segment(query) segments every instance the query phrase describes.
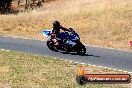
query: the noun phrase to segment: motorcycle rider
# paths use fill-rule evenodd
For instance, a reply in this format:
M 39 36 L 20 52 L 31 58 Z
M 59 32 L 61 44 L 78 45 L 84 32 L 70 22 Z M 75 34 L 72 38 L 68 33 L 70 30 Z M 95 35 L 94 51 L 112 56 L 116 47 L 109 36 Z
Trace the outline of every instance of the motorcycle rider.
M 61 30 L 70 32 L 71 30 L 68 29 L 63 27 L 64 26 L 61 26 L 59 21 L 54 21 L 53 24 L 52 32 L 51 37 L 53 41 L 55 46 L 58 46 L 59 45 L 58 41 L 60 40 L 62 43 L 61 34 Z
M 59 21 L 54 21 L 53 24 L 53 28 L 52 32 L 56 34 L 56 38 L 61 38 L 60 30 L 71 32 L 69 31 L 72 31 L 68 29 L 63 27 L 64 26 L 61 26 Z

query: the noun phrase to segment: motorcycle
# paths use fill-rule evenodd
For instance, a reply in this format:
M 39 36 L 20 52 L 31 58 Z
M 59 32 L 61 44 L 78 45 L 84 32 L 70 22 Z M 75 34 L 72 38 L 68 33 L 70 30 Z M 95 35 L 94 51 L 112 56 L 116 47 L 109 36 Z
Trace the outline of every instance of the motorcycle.
M 55 40 L 55 34 L 52 33 L 52 30 L 43 30 L 42 32 L 44 36 L 48 37 L 47 44 L 48 48 L 53 51 L 58 51 L 59 50 L 69 52 L 77 52 L 77 54 L 81 55 L 85 55 L 86 51 L 86 49 L 84 45 L 80 42 L 80 38 L 78 34 L 74 31 L 68 32 L 63 32 L 59 33 L 61 34 L 61 40 L 57 39 L 56 38 L 58 45 L 57 43 L 57 47 L 55 44 L 53 40 L 53 36 Z

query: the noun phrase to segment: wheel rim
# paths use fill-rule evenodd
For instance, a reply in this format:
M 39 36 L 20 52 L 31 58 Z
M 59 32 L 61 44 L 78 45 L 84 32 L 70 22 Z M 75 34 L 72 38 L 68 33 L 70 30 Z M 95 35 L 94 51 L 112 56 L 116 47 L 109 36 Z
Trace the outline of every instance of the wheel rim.
M 48 45 L 49 49 L 53 49 L 53 45 L 52 42 L 49 42 Z
M 86 52 L 87 51 L 83 48 L 82 47 L 79 51 L 79 54 L 84 55 Z

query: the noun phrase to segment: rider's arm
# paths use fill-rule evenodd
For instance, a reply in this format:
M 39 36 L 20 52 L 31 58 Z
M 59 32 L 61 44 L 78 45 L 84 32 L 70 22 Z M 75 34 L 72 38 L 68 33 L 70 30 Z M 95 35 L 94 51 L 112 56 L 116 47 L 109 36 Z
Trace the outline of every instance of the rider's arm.
M 55 33 L 55 29 L 53 27 L 52 29 L 52 33 Z
M 61 26 L 60 29 L 62 29 L 62 30 L 70 32 L 70 30 Z

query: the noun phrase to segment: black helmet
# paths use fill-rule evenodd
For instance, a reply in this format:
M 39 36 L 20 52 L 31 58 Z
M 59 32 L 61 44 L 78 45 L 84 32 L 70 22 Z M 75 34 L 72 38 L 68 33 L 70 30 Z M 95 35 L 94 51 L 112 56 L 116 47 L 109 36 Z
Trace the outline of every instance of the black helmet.
M 57 28 L 61 26 L 60 25 L 59 21 L 54 21 L 53 24 L 53 28 Z
M 70 31 L 74 31 L 73 28 L 69 28 Z

